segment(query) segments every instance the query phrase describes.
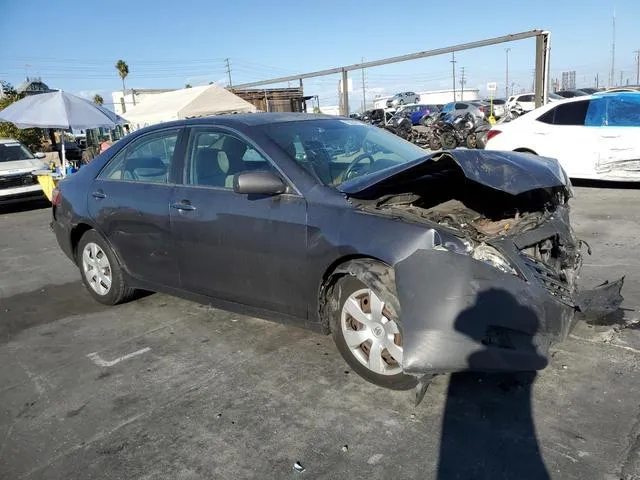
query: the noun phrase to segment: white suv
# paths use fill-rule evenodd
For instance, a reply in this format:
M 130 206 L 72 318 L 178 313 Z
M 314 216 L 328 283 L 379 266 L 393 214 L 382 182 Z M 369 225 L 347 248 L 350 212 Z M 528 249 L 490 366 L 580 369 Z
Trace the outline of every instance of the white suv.
M 527 112 L 531 111 L 535 109 L 535 93 L 525 93 L 521 94 L 515 95 L 509 97 L 506 103 L 506 112 L 514 108 L 517 103 L 522 107 L 523 111 Z M 550 92 L 548 98 L 549 102 L 553 102 L 566 99 L 554 93 Z
M 419 103 L 420 96 L 413 92 L 401 92 L 403 93 L 398 93 L 394 95 L 391 99 L 387 100 L 387 107 L 397 107 L 401 105 L 408 104 L 412 104 Z
M 38 170 L 46 169 L 47 167 L 43 159 L 46 156 L 42 153 L 38 153 L 34 156 L 29 149 L 15 139 L 0 138 L 0 203 L 7 203 L 15 201 L 23 200 L 29 197 L 42 196 L 42 189 L 32 172 Z

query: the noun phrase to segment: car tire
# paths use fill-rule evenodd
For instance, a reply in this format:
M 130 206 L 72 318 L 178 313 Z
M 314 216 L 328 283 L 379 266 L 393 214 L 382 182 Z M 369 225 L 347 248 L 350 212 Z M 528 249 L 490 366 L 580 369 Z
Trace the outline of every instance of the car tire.
M 100 303 L 107 305 L 115 305 L 125 302 L 133 297 L 136 291 L 128 286 L 124 277 L 124 272 L 115 254 L 110 246 L 102 236 L 94 230 L 89 230 L 83 235 L 78 244 L 76 259 L 84 285 L 93 298 Z
M 458 147 L 458 142 L 456 138 L 452 133 L 448 132 L 444 132 L 440 137 L 440 141 L 443 149 L 454 149 Z
M 399 320 L 393 318 L 383 301 L 380 318 L 376 320 L 376 316 L 367 305 L 380 305 L 379 300 L 396 294 L 389 292 L 375 292 L 372 286 L 351 275 L 346 275 L 339 278 L 333 291 L 334 299 L 338 307 L 330 319 L 333 338 L 336 345 L 344 359 L 354 371 L 369 382 L 382 387 L 395 390 L 409 390 L 417 385 L 416 377 L 404 374 L 400 363 L 392 356 L 391 352 L 397 356 L 402 353 L 402 327 Z M 368 325 L 359 322 L 356 318 L 368 318 Z M 380 353 L 374 357 L 370 356 L 375 349 Z M 362 344 L 355 343 L 362 339 Z M 348 332 L 361 332 L 360 334 Z M 350 315 L 356 311 L 356 315 Z
M 400 105 L 404 105 L 404 100 L 400 99 L 402 100 L 399 100 L 398 104 Z

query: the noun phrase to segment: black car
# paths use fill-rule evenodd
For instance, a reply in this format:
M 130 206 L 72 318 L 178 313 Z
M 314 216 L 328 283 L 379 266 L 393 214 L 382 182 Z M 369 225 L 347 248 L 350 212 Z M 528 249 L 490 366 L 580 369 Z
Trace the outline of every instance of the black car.
M 78 267 L 88 291 L 98 302 L 111 305 L 131 299 L 136 289 L 163 292 L 270 319 L 294 321 L 333 335 L 338 349 L 354 370 L 371 382 L 394 389 L 412 388 L 423 375 L 464 370 L 533 370 L 545 367 L 549 344 L 567 337 L 576 306 L 576 281 L 581 262 L 580 243 L 574 238 L 569 222 L 570 180 L 555 160 L 519 153 L 462 150 L 425 155 L 425 151 L 379 128 L 346 118 L 288 113 L 261 113 L 221 116 L 164 123 L 132 133 L 59 184 L 53 199 L 53 228 L 62 249 Z
M 560 91 L 556 91 L 555 94 L 565 98 L 572 98 L 580 96 L 585 96 L 590 94 L 586 92 L 581 90 L 562 90 Z
M 64 141 L 65 153 L 65 158 L 68 160 L 82 160 L 82 149 L 78 143 L 69 141 Z M 57 146 L 57 151 L 60 156 L 62 147 L 59 142 Z

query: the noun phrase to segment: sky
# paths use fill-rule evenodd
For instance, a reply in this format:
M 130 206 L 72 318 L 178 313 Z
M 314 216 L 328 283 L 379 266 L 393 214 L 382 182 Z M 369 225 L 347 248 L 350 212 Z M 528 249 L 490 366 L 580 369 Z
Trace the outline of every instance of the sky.
M 229 59 L 233 85 L 307 72 L 444 47 L 535 29 L 551 31 L 551 76 L 558 79 L 563 71 L 575 70 L 577 86 L 594 86 L 597 74 L 601 86 L 607 85 L 611 63 L 612 15 L 616 11 L 615 83 L 635 82 L 635 50 L 640 49 L 640 0 L 537 0 L 533 1 L 511 0 L 436 2 L 405 0 L 398 2 L 371 0 L 298 0 L 258 1 L 138 0 L 99 2 L 67 0 L 0 0 L 0 78 L 18 86 L 27 76 L 40 76 L 47 85 L 90 98 L 98 92 L 109 104 L 112 91 L 123 88 L 114 64 L 121 58 L 129 64 L 130 74 L 125 80 L 127 88 L 183 88 L 187 83 L 195 86 L 216 82 L 225 86 L 229 83 L 225 59 Z M 508 48 L 510 81 L 516 92 L 532 89 L 535 43 L 534 38 L 456 53 L 457 89 L 464 66 L 467 89 L 479 88 L 484 97 L 487 82 L 498 82 L 498 93 L 504 97 L 506 57 Z M 406 90 L 420 91 L 452 88 L 451 55 L 445 55 L 364 70 L 365 92 L 368 102 L 376 95 L 387 95 Z M 338 74 L 304 81 L 305 95 L 318 95 L 322 105 L 337 105 Z M 357 109 L 362 103 L 362 72 L 352 72 L 351 107 Z

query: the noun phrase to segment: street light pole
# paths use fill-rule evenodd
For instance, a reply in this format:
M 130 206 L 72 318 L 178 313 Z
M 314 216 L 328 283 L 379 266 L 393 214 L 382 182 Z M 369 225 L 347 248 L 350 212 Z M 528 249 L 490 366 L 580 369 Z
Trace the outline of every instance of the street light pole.
M 505 82 L 505 98 L 508 99 L 509 97 L 509 53 L 511 49 L 509 48 L 505 48 L 506 60 L 506 66 L 505 77 L 506 75 Z

